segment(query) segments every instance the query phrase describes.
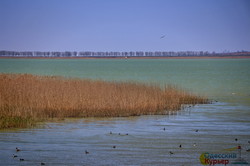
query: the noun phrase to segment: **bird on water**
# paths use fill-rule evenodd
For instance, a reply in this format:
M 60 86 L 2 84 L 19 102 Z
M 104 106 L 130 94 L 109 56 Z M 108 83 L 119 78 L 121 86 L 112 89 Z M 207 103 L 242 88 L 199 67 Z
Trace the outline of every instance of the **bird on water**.
M 13 158 L 19 157 L 17 155 L 13 154 Z

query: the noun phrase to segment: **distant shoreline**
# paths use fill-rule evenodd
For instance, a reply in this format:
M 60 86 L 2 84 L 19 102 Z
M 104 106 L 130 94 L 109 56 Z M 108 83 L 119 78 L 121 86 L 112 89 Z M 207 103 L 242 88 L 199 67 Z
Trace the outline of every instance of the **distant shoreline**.
M 23 57 L 4 56 L 0 56 L 0 59 L 246 59 L 250 58 L 250 56 L 131 56 L 125 57 L 121 56 L 117 57 L 98 56 L 92 57 L 27 57 L 21 56 Z

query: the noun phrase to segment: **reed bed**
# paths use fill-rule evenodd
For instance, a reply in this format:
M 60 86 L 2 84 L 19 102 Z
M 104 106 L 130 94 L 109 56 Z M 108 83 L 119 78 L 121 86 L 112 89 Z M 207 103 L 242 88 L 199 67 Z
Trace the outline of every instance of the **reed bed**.
M 39 76 L 27 74 L 6 74 L 2 73 L 0 76 L 0 128 L 7 128 L 31 126 L 36 123 L 34 122 L 46 120 L 53 118 L 84 117 L 120 117 L 146 115 L 168 114 L 168 111 L 176 111 L 181 109 L 182 104 L 191 104 L 206 103 L 210 102 L 206 98 L 194 95 L 185 91 L 172 86 L 167 86 L 163 89 L 156 85 L 131 82 L 109 82 L 98 80 L 92 80 L 67 78 L 54 76 Z

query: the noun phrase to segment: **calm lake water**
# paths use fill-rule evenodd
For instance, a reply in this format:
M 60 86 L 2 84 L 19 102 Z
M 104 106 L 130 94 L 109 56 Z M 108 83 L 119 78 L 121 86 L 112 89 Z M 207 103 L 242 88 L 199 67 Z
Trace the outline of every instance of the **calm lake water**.
M 139 59 L 71 59 L 0 59 L 0 72 L 9 73 L 27 73 L 43 75 L 59 75 L 67 77 L 98 79 L 113 81 L 135 81 L 158 84 L 162 86 L 166 84 L 173 84 L 198 94 L 205 95 L 214 100 L 219 101 L 212 104 L 194 106 L 179 112 L 175 115 L 159 116 L 146 116 L 123 118 L 102 118 L 68 119 L 63 122 L 58 122 L 42 124 L 38 128 L 6 131 L 0 131 L 0 165 L 41 165 L 41 161 L 48 165 L 161 165 L 191 165 L 201 165 L 200 158 L 201 154 L 207 152 L 211 154 L 236 154 L 236 158 L 229 159 L 229 166 L 239 157 L 239 150 L 233 147 L 241 146 L 241 157 L 250 164 L 250 152 L 245 151 L 250 148 L 250 101 L 250 59 Z M 20 152 L 15 151 L 16 146 L 20 148 Z M 19 157 L 13 158 L 13 153 Z M 25 161 L 18 161 L 21 157 Z M 85 154 L 86 149 L 90 154 Z M 223 160 L 228 158 L 218 158 Z

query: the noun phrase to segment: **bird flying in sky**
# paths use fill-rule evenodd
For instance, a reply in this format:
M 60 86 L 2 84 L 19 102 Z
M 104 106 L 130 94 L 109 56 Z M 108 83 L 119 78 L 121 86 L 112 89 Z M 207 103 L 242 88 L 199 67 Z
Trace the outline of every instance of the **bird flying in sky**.
M 165 36 L 167 35 L 164 35 L 159 38 L 161 39 L 165 38 Z

